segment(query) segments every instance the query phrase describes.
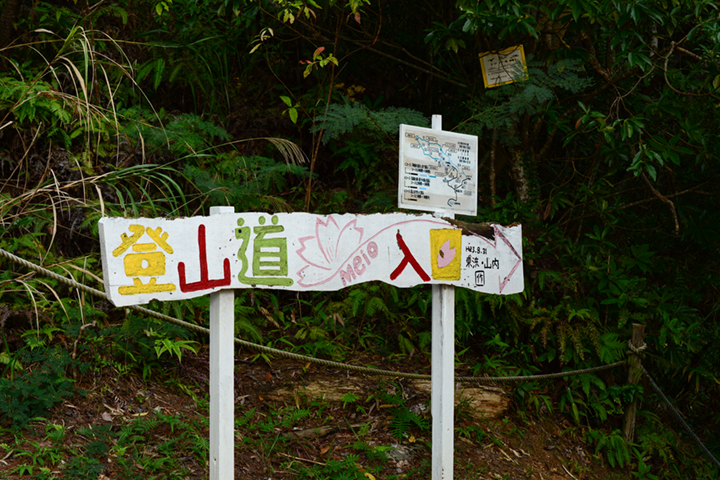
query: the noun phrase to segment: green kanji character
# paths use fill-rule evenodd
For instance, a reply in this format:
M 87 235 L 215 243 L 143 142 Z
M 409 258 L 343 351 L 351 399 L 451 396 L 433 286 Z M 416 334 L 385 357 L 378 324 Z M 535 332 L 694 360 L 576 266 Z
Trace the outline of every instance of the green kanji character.
M 236 238 L 243 241 L 237 253 L 242 265 L 238 278 L 241 283 L 251 285 L 290 286 L 294 283 L 291 278 L 283 278 L 288 276 L 287 238 L 266 238 L 266 235 L 283 232 L 285 227 L 278 225 L 278 216 L 273 216 L 271 220 L 272 225 L 264 225 L 266 221 L 264 216 L 259 218 L 260 225 L 252 229 L 244 224 L 243 218 L 237 220 L 238 227 L 235 231 Z M 250 263 L 247 254 L 250 242 L 251 229 L 255 234 L 252 251 L 252 277 L 246 276 Z

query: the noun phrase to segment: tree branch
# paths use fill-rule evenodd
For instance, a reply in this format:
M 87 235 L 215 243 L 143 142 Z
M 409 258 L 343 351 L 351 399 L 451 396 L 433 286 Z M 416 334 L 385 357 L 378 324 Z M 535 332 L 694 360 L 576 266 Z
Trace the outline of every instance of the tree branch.
M 705 97 L 709 96 L 715 99 L 719 99 L 720 98 L 711 93 L 698 94 L 689 92 L 683 92 L 675 88 L 670 82 L 667 74 L 668 70 L 668 65 L 669 59 L 675 49 L 681 50 L 683 52 L 689 54 L 694 57 L 698 58 L 698 56 L 684 49 L 680 49 L 674 41 L 671 44 L 670 50 L 665 58 L 664 67 L 664 78 L 667 85 L 671 90 L 678 94 L 683 96 L 700 97 Z

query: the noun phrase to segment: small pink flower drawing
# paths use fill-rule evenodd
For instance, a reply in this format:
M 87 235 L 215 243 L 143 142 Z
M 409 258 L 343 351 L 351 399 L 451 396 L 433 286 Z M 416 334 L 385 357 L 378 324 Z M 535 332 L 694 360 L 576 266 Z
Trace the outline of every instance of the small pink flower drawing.
M 450 248 L 450 240 L 447 240 L 441 247 L 437 257 L 437 263 L 439 268 L 443 268 L 448 266 L 452 261 L 455 258 L 456 250 L 455 248 Z
M 364 229 L 356 226 L 357 219 L 352 220 L 340 228 L 334 217 L 330 215 L 325 222 L 319 217 L 316 222 L 314 236 L 303 237 L 299 239 L 301 246 L 296 252 L 307 264 L 296 273 L 300 279 L 297 283 L 306 287 L 323 284 L 331 280 L 339 270 L 359 248 L 363 239 Z

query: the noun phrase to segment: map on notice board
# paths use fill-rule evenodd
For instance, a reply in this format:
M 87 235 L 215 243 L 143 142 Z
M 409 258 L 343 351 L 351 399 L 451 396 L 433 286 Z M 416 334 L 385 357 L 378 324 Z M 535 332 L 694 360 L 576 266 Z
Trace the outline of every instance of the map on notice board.
M 477 213 L 477 170 L 478 142 L 476 136 L 462 134 L 407 125 L 400 125 L 400 143 L 398 208 L 428 211 L 445 211 L 474 217 Z

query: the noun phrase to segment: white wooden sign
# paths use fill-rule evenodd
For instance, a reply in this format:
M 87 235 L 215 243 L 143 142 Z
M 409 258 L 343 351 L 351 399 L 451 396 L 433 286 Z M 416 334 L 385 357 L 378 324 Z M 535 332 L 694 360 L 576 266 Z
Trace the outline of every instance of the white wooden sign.
M 477 215 L 478 136 L 461 134 L 439 130 L 407 125 L 400 125 L 398 207 L 402 208 L 427 211 L 443 211 L 472 216 Z
M 424 283 L 452 285 L 492 294 L 510 294 L 522 291 L 523 283 L 521 226 L 505 227 L 494 225 L 490 237 L 466 235 L 446 221 L 427 215 L 390 214 L 322 216 L 304 213 L 223 213 L 211 216 L 172 219 L 156 218 L 102 218 L 99 223 L 105 290 L 115 306 L 142 304 L 155 299 L 165 301 L 196 297 L 224 289 L 263 288 L 303 291 L 331 291 L 367 281 L 381 281 L 400 287 L 409 287 Z

